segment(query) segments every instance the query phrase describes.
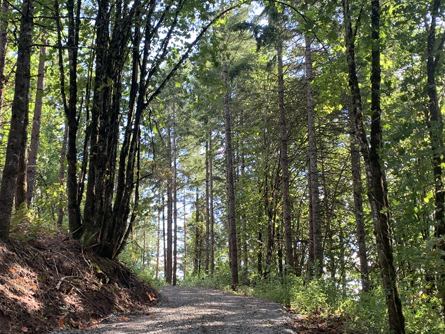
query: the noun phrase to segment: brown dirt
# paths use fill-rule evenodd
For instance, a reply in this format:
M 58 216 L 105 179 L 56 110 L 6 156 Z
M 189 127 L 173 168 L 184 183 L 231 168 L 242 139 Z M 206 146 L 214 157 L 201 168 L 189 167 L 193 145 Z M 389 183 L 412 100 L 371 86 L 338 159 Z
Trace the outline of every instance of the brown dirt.
M 343 324 L 343 320 L 339 317 L 333 315 L 325 317 L 315 315 L 305 316 L 299 315 L 295 315 L 294 327 L 298 332 L 300 334 L 318 334 L 325 333 L 336 334 L 353 333 L 358 334 L 358 332 L 345 331 Z
M 157 303 L 157 293 L 151 286 L 134 275 L 120 262 L 97 257 L 92 251 L 83 249 L 78 242 L 68 239 L 64 234 L 50 237 L 40 236 L 26 243 L 16 240 L 11 240 L 6 243 L 0 242 L 0 334 L 28 333 L 45 334 L 56 328 L 70 328 L 83 329 L 94 326 L 111 313 L 139 311 Z

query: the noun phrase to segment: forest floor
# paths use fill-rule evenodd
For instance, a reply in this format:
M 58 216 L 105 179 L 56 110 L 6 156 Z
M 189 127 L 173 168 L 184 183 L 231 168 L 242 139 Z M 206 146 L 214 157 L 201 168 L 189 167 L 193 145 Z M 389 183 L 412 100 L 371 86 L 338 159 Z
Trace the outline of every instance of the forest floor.
M 69 239 L 64 235 L 51 236 L 40 236 L 28 242 L 23 242 L 13 239 L 6 243 L 0 242 L 0 334 L 32 333 L 46 334 L 55 329 L 75 328 L 81 329 L 95 326 L 112 313 L 137 311 L 142 312 L 157 302 L 157 293 L 151 286 L 134 275 L 120 261 L 112 261 L 95 256 L 92 251 L 82 249 L 78 242 Z
M 343 328 L 342 323 L 338 317 L 323 318 L 316 316 L 303 316 L 289 312 L 280 305 L 266 300 L 200 287 L 162 287 L 160 295 L 147 283 L 141 280 L 128 270 L 122 263 L 97 257 L 91 251 L 82 249 L 77 242 L 67 239 L 64 234 L 50 237 L 40 236 L 28 242 L 12 240 L 7 243 L 0 242 L 0 334 L 37 333 L 35 334 L 61 333 L 61 330 L 72 329 L 62 333 L 107 333 L 111 334 L 132 333 L 271 333 L 347 333 Z

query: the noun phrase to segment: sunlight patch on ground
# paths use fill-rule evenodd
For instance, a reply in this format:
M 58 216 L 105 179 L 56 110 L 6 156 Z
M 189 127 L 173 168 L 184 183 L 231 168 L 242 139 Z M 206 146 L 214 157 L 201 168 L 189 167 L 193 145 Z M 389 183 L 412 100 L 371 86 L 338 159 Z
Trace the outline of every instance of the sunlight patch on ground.
M 19 303 L 30 313 L 40 311 L 41 305 L 38 301 L 39 289 L 36 275 L 31 271 L 19 266 L 8 268 L 8 277 L 7 281 L 4 277 L 0 278 L 0 292 L 4 293 L 8 298 L 16 300 Z

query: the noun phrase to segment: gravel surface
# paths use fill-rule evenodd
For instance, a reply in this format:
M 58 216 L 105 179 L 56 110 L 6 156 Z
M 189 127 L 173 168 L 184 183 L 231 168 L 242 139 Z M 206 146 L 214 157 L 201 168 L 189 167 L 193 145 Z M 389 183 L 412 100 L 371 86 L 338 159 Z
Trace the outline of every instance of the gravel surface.
M 51 334 L 82 334 L 86 333 L 93 334 L 101 333 L 114 334 L 171 333 L 232 333 L 253 334 L 298 333 L 292 326 L 293 321 L 290 315 L 286 313 L 280 304 L 257 298 L 236 295 L 232 293 L 199 287 L 177 287 L 169 286 L 161 288 L 161 301 L 154 307 L 150 308 L 149 312 L 124 315 L 116 315 L 108 318 L 95 328 L 85 330 L 55 331 Z

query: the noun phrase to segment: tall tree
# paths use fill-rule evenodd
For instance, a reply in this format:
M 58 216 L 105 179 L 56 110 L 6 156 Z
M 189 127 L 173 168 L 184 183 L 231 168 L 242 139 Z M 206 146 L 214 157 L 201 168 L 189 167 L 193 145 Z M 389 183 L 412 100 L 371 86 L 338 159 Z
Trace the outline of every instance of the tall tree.
M 171 128 L 172 127 L 168 126 L 167 131 L 167 141 L 168 139 L 167 148 L 168 176 L 167 179 L 167 238 L 166 251 L 167 249 L 166 258 L 166 270 L 165 277 L 167 283 L 172 284 L 172 280 L 173 260 L 172 258 L 173 252 L 173 193 L 172 152 L 172 141 Z
M 354 115 L 353 106 L 349 106 L 348 111 L 349 121 L 351 136 L 351 141 L 350 145 L 351 151 L 351 162 L 354 204 L 354 212 L 356 224 L 356 232 L 359 251 L 360 268 L 362 291 L 367 292 L 370 290 L 368 259 L 365 236 L 365 226 L 363 204 L 363 194 L 361 166 L 360 160 L 361 160 L 359 149 L 357 143 L 356 131 L 353 119 Z
M 26 146 L 27 130 L 27 122 L 29 110 L 30 65 L 31 61 L 32 33 L 33 29 L 34 7 L 34 0 L 24 0 L 22 4 L 21 15 L 20 36 L 17 53 L 17 65 L 15 79 L 15 92 L 12 107 L 12 112 L 10 128 L 6 153 L 5 164 L 0 190 L 0 240 L 8 239 L 17 178 L 20 151 Z
M 176 286 L 177 280 L 177 263 L 178 259 L 177 255 L 178 231 L 177 221 L 178 215 L 177 204 L 178 198 L 177 194 L 178 190 L 177 173 L 177 145 L 176 114 L 176 107 L 174 102 L 173 104 L 173 137 L 172 141 L 173 147 L 173 171 L 172 175 L 173 179 L 172 183 L 173 189 L 173 279 L 172 284 Z
M 9 10 L 10 12 L 9 5 L 9 1 L 3 0 L 1 4 L 0 33 L 0 121 L 3 111 L 3 107 L 4 93 L 6 81 L 5 71 L 6 69 L 6 60 L 8 40 Z
M 205 188 L 206 203 L 205 232 L 205 273 L 207 276 L 209 272 L 210 250 L 210 165 L 210 161 L 209 143 L 206 139 L 205 158 L 205 167 L 206 171 Z
M 312 43 L 311 38 L 305 34 L 306 77 L 307 97 L 307 113 L 309 150 L 309 175 L 310 181 L 311 221 L 313 233 L 313 245 L 314 263 L 310 265 L 314 267 L 316 277 L 317 276 L 321 276 L 323 269 L 323 259 L 322 236 L 321 226 L 320 205 L 317 159 L 317 153 L 315 123 L 315 110 L 314 93 L 311 85 L 314 78 L 312 60 Z
M 363 110 L 355 60 L 355 35 L 352 30 L 352 25 L 350 19 L 349 4 L 348 0 L 343 0 L 343 6 L 345 21 L 345 37 L 346 41 L 350 88 L 354 103 L 353 108 L 355 125 L 362 155 L 364 156 L 368 185 L 368 196 L 374 218 L 374 224 L 380 268 L 388 309 L 390 329 L 396 333 L 405 333 L 405 321 L 398 289 L 394 264 L 388 201 L 387 195 L 386 180 L 382 165 L 381 153 L 383 148 L 382 135 L 380 96 L 381 75 L 380 54 L 380 2 L 376 0 L 371 1 L 371 35 L 373 42 L 371 55 L 372 59 L 371 78 L 371 107 L 372 115 L 371 134 L 369 144 L 363 121 Z
M 285 248 L 286 270 L 287 274 L 294 266 L 292 243 L 292 228 L 291 215 L 290 192 L 289 188 L 290 184 L 290 178 L 288 158 L 288 129 L 286 117 L 285 98 L 284 76 L 283 71 L 283 44 L 282 31 L 280 31 L 276 39 L 275 46 L 277 54 L 277 68 L 278 90 L 278 104 L 280 116 L 280 161 L 281 167 L 283 210 Z M 275 13 L 276 16 L 279 13 Z
M 66 125 L 65 123 L 65 125 L 62 146 L 60 153 L 60 162 L 59 173 L 60 187 L 62 187 L 65 183 L 65 165 L 66 155 L 68 136 L 68 129 Z M 58 226 L 61 227 L 63 223 L 63 219 L 65 214 L 65 194 L 61 191 L 59 202 L 58 216 L 57 223 Z
M 210 130 L 208 139 L 209 147 L 209 156 L 208 160 L 209 166 L 209 204 L 210 226 L 210 274 L 212 278 L 214 276 L 215 262 L 215 237 L 214 228 L 215 224 L 214 217 L 214 204 L 213 181 L 213 155 L 212 134 Z
M 427 37 L 427 92 L 429 101 L 428 106 L 425 110 L 425 117 L 430 136 L 431 148 L 433 156 L 432 161 L 434 177 L 434 190 L 435 208 L 434 217 L 436 221 L 435 228 L 435 235 L 439 240 L 436 246 L 443 252 L 445 252 L 445 188 L 443 178 L 443 151 L 444 147 L 443 140 L 444 127 L 441 109 L 439 102 L 437 76 L 444 44 L 445 40 L 445 32 L 442 32 L 442 36 L 438 36 L 437 27 L 438 22 L 441 16 L 440 10 L 441 0 L 434 0 L 430 8 L 430 24 Z M 445 307 L 445 285 L 443 281 L 445 274 L 442 273 L 438 286 L 442 302 L 442 306 Z M 442 255 L 442 260 L 445 260 L 445 255 Z
M 32 201 L 36 173 L 36 169 L 38 150 L 40 135 L 41 120 L 43 103 L 43 97 L 45 85 L 45 73 L 47 49 L 46 47 L 47 41 L 45 38 L 41 41 L 44 45 L 40 49 L 40 55 L 38 69 L 38 75 L 37 86 L 33 119 L 28 161 L 27 168 L 27 192 L 26 197 L 28 206 L 30 206 Z
M 239 283 L 238 278 L 238 265 L 237 242 L 236 222 L 235 211 L 234 173 L 233 168 L 232 133 L 231 126 L 230 103 L 230 88 L 228 84 L 228 64 L 226 59 L 223 60 L 222 79 L 226 90 L 224 93 L 224 113 L 225 135 L 225 147 L 226 169 L 226 180 L 227 202 L 227 215 L 229 238 L 229 260 L 231 271 L 231 280 L 232 288 L 234 291 Z
M 66 4 L 68 13 L 68 36 L 67 47 L 68 51 L 69 73 L 68 84 L 69 82 L 69 94 L 67 100 L 65 91 L 66 85 L 63 54 L 62 35 L 62 25 L 59 4 L 58 0 L 55 0 L 54 6 L 56 17 L 58 53 L 61 94 L 68 128 L 68 139 L 67 160 L 68 164 L 67 179 L 68 208 L 69 226 L 69 231 L 73 238 L 81 238 L 82 230 L 78 193 L 77 168 L 77 134 L 78 130 L 77 107 L 77 79 L 78 57 L 79 35 L 81 6 L 82 2 L 79 0 L 75 4 L 74 0 L 67 0 Z

